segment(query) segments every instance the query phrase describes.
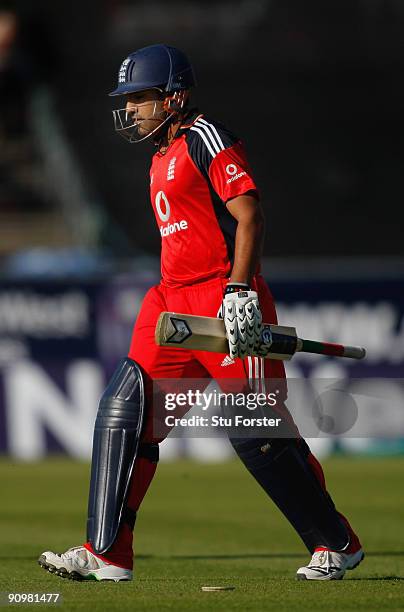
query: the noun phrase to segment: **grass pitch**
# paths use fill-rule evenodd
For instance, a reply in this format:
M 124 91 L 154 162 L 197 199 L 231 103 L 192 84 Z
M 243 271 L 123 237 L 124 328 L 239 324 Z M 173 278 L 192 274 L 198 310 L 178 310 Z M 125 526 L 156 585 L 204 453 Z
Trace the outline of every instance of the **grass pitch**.
M 347 573 L 343 581 L 320 583 L 295 581 L 295 570 L 310 558 L 294 532 L 239 462 L 211 465 L 202 465 L 185 461 L 161 465 L 140 512 L 135 534 L 136 576 L 132 583 L 81 583 L 64 580 L 47 573 L 37 565 L 36 558 L 45 549 L 60 551 L 83 542 L 84 537 L 89 469 L 89 465 L 61 459 L 32 464 L 0 461 L 0 481 L 2 485 L 0 512 L 1 549 L 0 556 L 0 592 L 60 592 L 63 597 L 62 610 L 204 610 L 208 611 L 225 610 L 404 610 L 404 458 L 364 459 L 335 458 L 324 462 L 328 486 L 340 510 L 346 514 L 360 534 L 367 557 L 358 569 Z M 235 591 L 206 593 L 201 591 L 202 585 L 234 585 Z

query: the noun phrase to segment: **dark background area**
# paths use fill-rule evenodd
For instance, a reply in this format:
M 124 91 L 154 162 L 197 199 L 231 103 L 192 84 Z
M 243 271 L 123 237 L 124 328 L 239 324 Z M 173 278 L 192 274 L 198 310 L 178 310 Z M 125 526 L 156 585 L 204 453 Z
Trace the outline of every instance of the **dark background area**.
M 120 1 L 57 3 L 43 0 L 35 3 L 9 2 L 7 6 L 16 8 L 29 35 L 24 40 L 25 53 L 43 68 L 37 73 L 53 87 L 57 109 L 85 177 L 111 222 L 103 227 L 102 246 L 112 247 L 117 255 L 139 250 L 154 254 L 159 253 L 159 236 L 148 202 L 148 170 L 153 149 L 152 144 L 129 145 L 113 132 L 111 111 L 117 101 L 105 95 L 115 87 L 119 65 L 129 52 L 145 45 L 162 42 L 183 48 L 193 62 L 199 82 L 193 98 L 202 111 L 224 123 L 244 141 L 261 193 L 268 220 L 265 256 L 403 255 L 403 132 L 404 2 L 396 0 L 269 0 L 221 1 L 128 2 Z M 116 227 L 122 239 L 116 240 L 112 225 Z

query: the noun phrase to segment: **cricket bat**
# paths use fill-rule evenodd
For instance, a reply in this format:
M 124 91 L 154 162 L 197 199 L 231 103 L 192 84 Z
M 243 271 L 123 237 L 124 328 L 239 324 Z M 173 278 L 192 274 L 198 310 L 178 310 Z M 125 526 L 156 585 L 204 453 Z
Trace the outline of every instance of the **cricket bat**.
M 228 344 L 223 320 L 213 317 L 199 316 L 169 312 L 162 312 L 157 323 L 155 333 L 155 341 L 157 345 L 222 353 L 228 353 Z M 360 347 L 329 343 L 298 338 L 296 329 L 292 327 L 268 324 L 264 324 L 261 336 L 262 344 L 272 343 L 267 358 L 279 360 L 290 360 L 296 352 L 302 352 L 357 359 L 365 358 L 366 350 Z

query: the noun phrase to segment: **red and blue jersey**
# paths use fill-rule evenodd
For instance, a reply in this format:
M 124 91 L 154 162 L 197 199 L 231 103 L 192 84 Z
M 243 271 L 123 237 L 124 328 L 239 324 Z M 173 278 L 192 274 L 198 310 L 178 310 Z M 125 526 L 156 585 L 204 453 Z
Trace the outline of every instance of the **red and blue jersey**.
M 162 283 L 169 287 L 184 286 L 214 278 L 229 277 L 233 263 L 235 238 L 237 222 L 227 209 L 226 201 L 249 192 L 258 192 L 241 141 L 220 124 L 195 111 L 190 114 L 165 153 L 157 152 L 153 157 L 150 173 L 150 184 L 151 200 L 162 240 L 161 263 Z

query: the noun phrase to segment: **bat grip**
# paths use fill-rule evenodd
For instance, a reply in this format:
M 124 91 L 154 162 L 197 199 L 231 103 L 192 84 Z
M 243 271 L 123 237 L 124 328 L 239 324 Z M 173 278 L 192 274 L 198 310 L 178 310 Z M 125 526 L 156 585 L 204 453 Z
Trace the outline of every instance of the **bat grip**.
M 321 342 L 316 341 L 299 339 L 298 342 L 298 350 L 303 352 L 327 355 L 331 356 L 351 358 L 356 359 L 360 359 L 364 358 L 366 354 L 366 350 L 362 347 L 348 346 L 337 344 Z

